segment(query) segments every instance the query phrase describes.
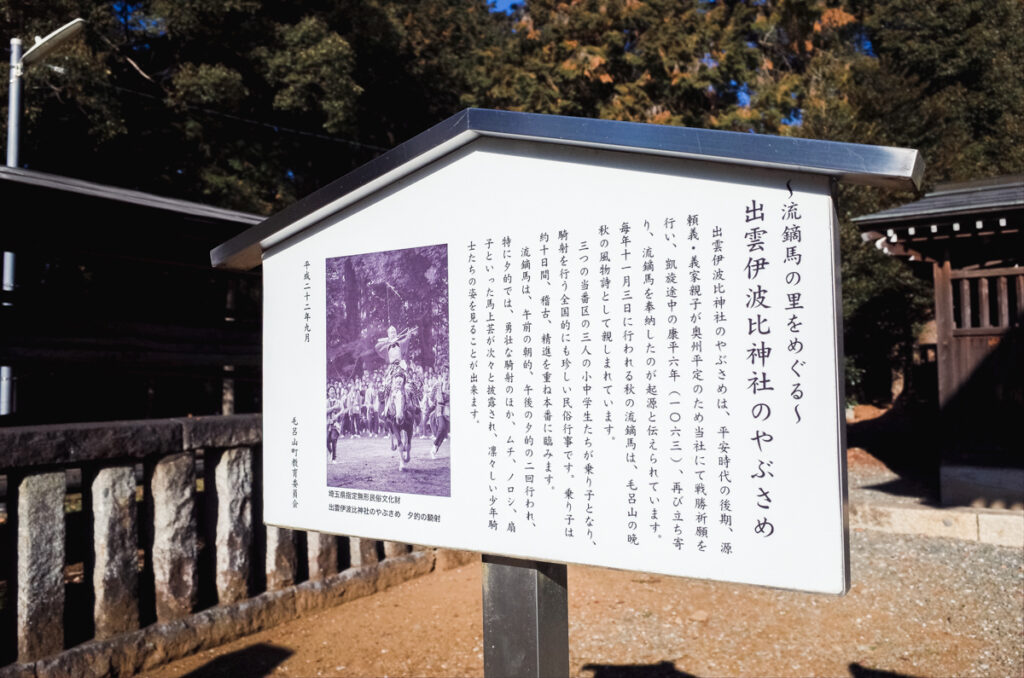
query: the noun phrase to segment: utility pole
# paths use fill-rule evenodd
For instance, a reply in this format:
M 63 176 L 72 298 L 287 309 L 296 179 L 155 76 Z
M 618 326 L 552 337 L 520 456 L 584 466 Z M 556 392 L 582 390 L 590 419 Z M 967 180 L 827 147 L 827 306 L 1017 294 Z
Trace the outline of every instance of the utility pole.
M 24 68 L 33 63 L 41 60 L 69 39 L 81 32 L 85 24 L 83 19 L 77 18 L 42 38 L 37 37 L 33 46 L 26 53 L 22 53 L 23 44 L 20 38 L 15 37 L 10 40 L 10 66 L 6 166 L 12 168 L 18 167 L 19 159 L 20 124 L 22 103 L 21 98 L 21 84 Z M 0 416 L 5 416 L 13 413 L 15 408 L 13 381 L 14 377 L 12 367 L 8 365 L 0 365 Z M 10 298 L 15 288 L 15 275 L 16 257 L 14 252 L 5 250 L 3 254 L 2 285 L 2 306 L 9 306 L 13 303 Z

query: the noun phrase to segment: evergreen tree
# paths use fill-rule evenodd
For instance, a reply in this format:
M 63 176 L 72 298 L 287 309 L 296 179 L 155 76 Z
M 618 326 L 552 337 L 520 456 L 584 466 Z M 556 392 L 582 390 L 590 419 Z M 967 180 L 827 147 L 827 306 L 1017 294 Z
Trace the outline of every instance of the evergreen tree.
M 79 16 L 89 21 L 86 33 L 26 73 L 21 162 L 32 168 L 262 213 L 275 211 L 468 105 L 743 131 L 918 148 L 926 158 L 928 182 L 1024 172 L 1024 2 L 1016 0 L 527 0 L 510 15 L 490 11 L 484 0 L 199 0 L 55 0 L 45 3 L 0 2 L 0 29 L 27 42 Z M 892 363 L 930 307 L 929 290 L 904 265 L 863 245 L 848 218 L 915 197 L 861 188 L 840 190 L 844 294 L 850 376 Z
M 282 207 L 460 109 L 482 55 L 481 44 L 499 34 L 506 18 L 489 12 L 485 3 L 448 0 L 338 0 L 297 4 L 272 0 L 141 0 L 137 2 L 63 1 L 40 7 L 0 0 L 0 24 L 8 35 L 44 34 L 78 15 L 88 20 L 85 36 L 27 73 L 22 161 L 28 167 L 266 214 Z

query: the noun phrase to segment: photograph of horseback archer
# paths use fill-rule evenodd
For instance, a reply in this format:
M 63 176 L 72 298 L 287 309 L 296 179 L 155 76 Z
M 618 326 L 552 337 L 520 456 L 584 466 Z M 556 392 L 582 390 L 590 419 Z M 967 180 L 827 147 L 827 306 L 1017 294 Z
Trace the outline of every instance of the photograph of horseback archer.
M 435 246 L 326 258 L 326 331 L 325 456 L 327 467 L 327 484 L 331 487 L 450 497 L 450 397 L 447 245 Z

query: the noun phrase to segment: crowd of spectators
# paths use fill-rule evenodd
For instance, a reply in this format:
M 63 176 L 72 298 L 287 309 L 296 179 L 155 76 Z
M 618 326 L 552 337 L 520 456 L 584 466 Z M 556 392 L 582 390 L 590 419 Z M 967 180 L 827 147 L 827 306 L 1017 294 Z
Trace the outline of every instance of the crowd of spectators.
M 329 380 L 327 388 L 327 420 L 329 429 L 333 427 L 339 438 L 386 437 L 388 433 L 383 416 L 388 390 L 387 377 L 390 372 L 388 368 L 383 367 L 379 369 L 363 371 L 361 375 L 345 378 L 336 378 Z M 435 438 L 442 429 L 447 430 L 446 422 L 442 421 L 448 417 L 449 372 L 447 368 L 423 368 L 410 362 L 405 369 L 407 376 L 407 393 L 412 397 L 416 414 L 414 434 L 422 438 Z

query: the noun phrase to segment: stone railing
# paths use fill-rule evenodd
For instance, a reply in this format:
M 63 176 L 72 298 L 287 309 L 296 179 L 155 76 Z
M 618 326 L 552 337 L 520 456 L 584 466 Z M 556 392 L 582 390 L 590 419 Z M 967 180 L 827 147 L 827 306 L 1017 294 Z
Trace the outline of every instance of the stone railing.
M 262 525 L 259 415 L 232 416 L 8 428 L 0 430 L 0 493 L 6 479 L 5 516 L 0 528 L 0 675 L 125 675 L 336 602 L 372 592 L 397 581 L 430 571 L 442 555 L 401 544 L 286 530 Z M 446 552 L 446 563 L 462 562 Z

